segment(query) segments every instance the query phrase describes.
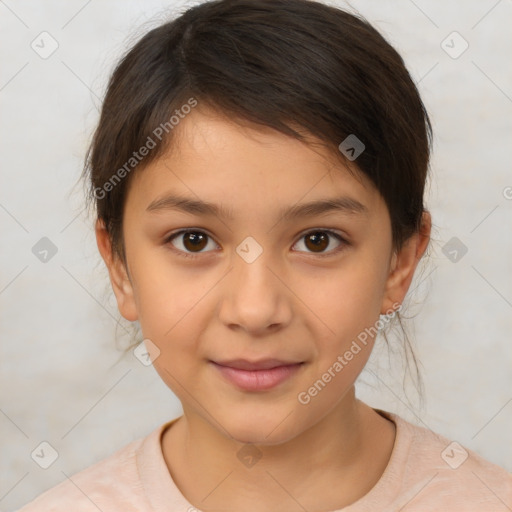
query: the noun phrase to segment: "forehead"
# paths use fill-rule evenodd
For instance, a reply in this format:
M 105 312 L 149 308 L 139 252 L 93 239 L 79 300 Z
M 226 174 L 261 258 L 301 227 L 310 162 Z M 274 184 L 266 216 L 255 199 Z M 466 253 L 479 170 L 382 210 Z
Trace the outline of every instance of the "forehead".
M 166 152 L 133 176 L 126 201 L 141 210 L 146 208 L 156 198 L 169 191 L 218 203 L 229 204 L 235 209 L 258 205 L 264 209 L 277 203 L 291 204 L 329 195 L 348 195 L 361 202 L 374 203 L 378 200 L 378 192 L 364 175 L 353 165 L 351 173 L 343 162 L 311 136 L 306 143 L 269 128 L 233 120 L 209 110 L 196 109 L 186 116 L 172 132 L 173 137 Z

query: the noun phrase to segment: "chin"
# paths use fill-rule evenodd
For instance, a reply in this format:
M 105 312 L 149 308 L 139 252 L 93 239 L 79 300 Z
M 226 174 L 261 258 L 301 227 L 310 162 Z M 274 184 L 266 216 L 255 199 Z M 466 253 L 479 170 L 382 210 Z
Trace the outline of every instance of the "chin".
M 235 441 L 246 444 L 266 445 L 270 446 L 284 443 L 294 438 L 299 433 L 297 422 L 291 419 L 293 415 L 288 413 L 279 414 L 273 412 L 246 414 L 242 410 L 240 413 L 224 420 L 222 424 Z
M 231 432 L 235 441 L 245 444 L 252 444 L 262 446 L 270 446 L 283 444 L 293 438 L 294 436 L 287 432 L 282 432 L 278 434 L 273 433 L 269 435 L 270 430 L 263 428 L 259 430 L 253 426 L 246 428 L 242 428 Z

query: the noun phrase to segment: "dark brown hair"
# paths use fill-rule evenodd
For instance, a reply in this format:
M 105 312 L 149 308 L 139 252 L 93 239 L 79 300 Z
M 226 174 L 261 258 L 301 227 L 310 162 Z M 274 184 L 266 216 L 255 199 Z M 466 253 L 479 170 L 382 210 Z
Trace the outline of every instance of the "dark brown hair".
M 88 152 L 83 176 L 88 181 L 88 202 L 94 205 L 98 219 L 103 221 L 110 236 L 114 253 L 126 263 L 122 227 L 125 198 L 132 176 L 158 157 L 174 139 L 170 119 L 193 101 L 233 118 L 271 128 L 303 141 L 303 131 L 317 138 L 341 158 L 346 158 L 337 147 L 352 133 L 366 146 L 355 162 L 358 170 L 371 180 L 384 199 L 390 213 L 394 249 L 399 249 L 406 240 L 420 229 L 432 136 L 430 121 L 417 89 L 400 56 L 379 32 L 361 16 L 311 0 L 213 0 L 190 8 L 176 18 L 148 32 L 126 53 L 115 69 L 109 82 L 98 125 Z M 157 144 L 139 161 L 131 160 L 135 151 L 147 144 L 150 139 Z M 160 141 L 155 135 L 155 128 L 167 127 Z

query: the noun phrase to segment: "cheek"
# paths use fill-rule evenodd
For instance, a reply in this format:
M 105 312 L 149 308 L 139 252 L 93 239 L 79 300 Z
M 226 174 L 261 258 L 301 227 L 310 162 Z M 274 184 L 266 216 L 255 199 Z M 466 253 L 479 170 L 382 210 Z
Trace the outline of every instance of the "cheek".
M 149 338 L 158 348 L 158 356 L 153 362 L 153 366 L 167 386 L 183 401 L 189 401 L 190 395 L 195 396 L 201 391 L 201 382 L 200 378 L 205 361 L 201 354 L 199 340 L 201 339 L 202 327 L 197 320 L 197 315 L 201 315 L 201 305 L 193 306 L 193 304 L 188 307 L 176 304 L 176 310 L 172 309 L 173 305 L 166 301 L 161 301 L 160 306 L 147 311 L 144 321 L 141 325 L 145 337 Z
M 198 356 L 202 328 L 198 320 L 205 303 L 201 299 L 207 291 L 200 286 L 191 285 L 184 275 L 172 274 L 159 271 L 156 266 L 152 268 L 148 266 L 139 280 L 137 289 L 138 299 L 139 321 L 144 339 L 149 339 L 156 347 L 155 352 L 157 356 L 153 363 L 154 368 L 168 387 L 182 400 L 186 400 L 187 396 L 183 396 L 183 385 L 192 394 L 196 394 L 194 375 L 200 374 L 200 366 L 203 362 Z
M 145 337 L 154 338 L 165 346 L 172 340 L 184 338 L 182 332 L 194 333 L 194 325 L 193 318 L 197 317 L 203 298 L 214 285 L 216 281 L 215 276 L 202 276 L 182 267 L 171 264 L 170 259 L 165 257 L 165 251 L 160 252 L 153 249 L 146 256 L 141 252 L 140 257 L 134 258 L 135 262 L 133 272 L 136 285 L 135 292 L 140 324 Z M 193 343 L 193 335 L 188 337 Z
M 364 368 L 370 356 L 377 331 L 375 322 L 379 321 L 383 286 L 380 267 L 361 252 L 342 262 L 336 271 L 324 274 L 318 273 L 315 286 L 311 288 L 311 279 L 303 279 L 301 295 L 307 297 L 306 304 L 313 313 L 308 315 L 312 322 L 310 328 L 314 333 L 317 360 L 312 371 L 312 377 L 303 390 L 305 400 L 311 399 L 319 409 L 332 405 L 355 380 Z M 306 287 L 309 283 L 309 292 L 305 295 Z
M 319 326 L 316 333 L 321 334 L 321 339 L 350 340 L 367 327 L 374 324 L 378 320 L 381 307 L 383 288 L 382 273 L 379 266 L 362 253 L 354 253 L 351 257 L 341 261 L 339 267 L 329 272 L 316 272 L 316 275 L 306 275 L 302 274 L 297 283 L 297 293 L 303 300 L 310 312 L 310 318 Z

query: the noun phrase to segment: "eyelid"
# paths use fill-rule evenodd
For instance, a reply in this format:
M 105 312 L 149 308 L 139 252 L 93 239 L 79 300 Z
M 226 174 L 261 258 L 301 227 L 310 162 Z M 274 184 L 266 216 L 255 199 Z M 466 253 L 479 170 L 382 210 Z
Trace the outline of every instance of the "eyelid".
M 343 233 L 336 229 L 330 228 L 320 228 L 314 227 L 306 230 L 302 232 L 298 235 L 297 240 L 292 247 L 298 243 L 303 237 L 309 234 L 317 232 L 326 233 L 331 236 L 337 239 L 340 245 L 328 251 L 315 253 L 316 252 L 294 251 L 302 254 L 311 255 L 319 257 L 327 257 L 336 254 L 346 248 L 350 243 L 347 238 Z
M 300 253 L 323 257 L 335 254 L 347 247 L 350 243 L 344 233 L 336 229 L 330 228 L 314 227 L 305 230 L 296 235 L 296 240 L 291 247 L 295 246 L 304 236 L 316 232 L 327 233 L 335 238 L 340 242 L 340 246 L 337 247 L 326 252 L 321 252 L 317 253 L 313 252 L 295 251 Z M 187 252 L 176 248 L 171 242 L 180 235 L 190 232 L 206 234 L 205 235 L 209 238 L 218 246 L 221 246 L 210 233 L 205 228 L 182 228 L 173 232 L 172 232 L 164 237 L 164 244 L 166 245 L 170 244 L 173 250 L 185 257 L 194 258 L 198 257 L 201 255 L 211 253 L 212 251 Z
M 202 228 L 183 228 L 170 233 L 164 237 L 164 245 L 170 245 L 172 250 L 181 256 L 192 258 L 196 258 L 202 255 L 207 254 L 213 251 L 201 251 L 196 253 L 192 252 L 183 251 L 173 246 L 172 241 L 178 236 L 189 232 L 200 233 L 206 235 L 210 239 L 218 246 L 220 246 L 213 236 L 206 229 Z

